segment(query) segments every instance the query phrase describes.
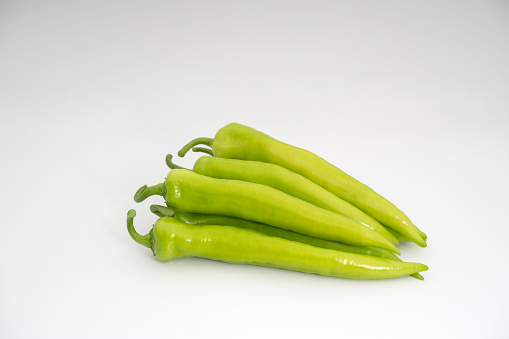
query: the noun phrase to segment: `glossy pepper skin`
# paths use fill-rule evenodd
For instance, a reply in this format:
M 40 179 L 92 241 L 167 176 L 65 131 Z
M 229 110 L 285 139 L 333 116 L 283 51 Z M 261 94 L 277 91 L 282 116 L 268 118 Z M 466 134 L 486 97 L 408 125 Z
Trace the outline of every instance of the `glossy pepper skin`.
M 217 157 L 265 162 L 278 165 L 305 177 L 368 214 L 381 224 L 397 231 L 422 247 L 426 247 L 426 242 L 408 217 L 393 204 L 370 188 L 339 169 L 335 166 L 311 152 L 282 142 L 252 128 L 236 123 L 231 123 L 218 131 L 213 139 L 209 138 L 199 138 L 192 141 L 182 148 L 178 154 L 182 156 L 195 145 L 204 144 L 212 147 L 213 155 Z
M 149 187 L 145 186 L 141 187 L 135 195 L 134 200 L 139 203 L 152 194 L 158 194 L 164 197 L 167 205 L 181 211 L 197 213 L 230 216 L 262 223 L 303 234 L 328 240 L 332 240 L 358 246 L 369 246 L 383 248 L 399 254 L 399 250 L 389 241 L 380 234 L 357 222 L 335 213 L 318 207 L 268 186 L 242 181 L 210 178 L 184 169 L 175 169 L 169 173 L 164 183 Z
M 239 180 L 266 185 L 308 202 L 314 205 L 342 215 L 363 224 L 382 235 L 394 244 L 399 244 L 398 239 L 382 225 L 372 218 L 354 206 L 336 196 L 325 189 L 306 178 L 302 176 L 277 165 L 263 162 L 221 158 L 217 157 L 203 156 L 196 161 L 193 167 L 193 172 L 214 178 L 223 179 Z M 172 163 L 172 156 L 168 155 L 166 159 L 167 165 L 171 168 L 175 168 L 180 167 Z
M 251 221 L 226 216 L 202 214 L 178 211 L 164 206 L 155 205 L 151 205 L 150 210 L 160 217 L 172 216 L 179 221 L 191 225 L 221 225 L 238 227 L 262 233 L 268 235 L 317 247 L 350 253 L 373 256 L 398 261 L 403 261 L 391 252 L 386 250 L 372 247 L 360 247 L 316 238 Z M 410 275 L 422 281 L 424 279 L 419 273 L 415 273 Z
M 426 265 L 415 263 L 409 263 L 342 252 L 320 248 L 271 236 L 256 232 L 235 227 L 211 225 L 205 226 L 195 226 L 184 224 L 171 217 L 164 217 L 157 220 L 152 230 L 145 236 L 140 235 L 134 230 L 133 220 L 135 216 L 135 210 L 129 210 L 127 218 L 128 232 L 135 241 L 147 247 L 151 248 L 157 260 L 164 262 L 177 258 L 196 257 L 238 264 L 250 264 L 284 269 L 329 276 L 357 279 L 375 279 L 392 278 L 428 270 Z

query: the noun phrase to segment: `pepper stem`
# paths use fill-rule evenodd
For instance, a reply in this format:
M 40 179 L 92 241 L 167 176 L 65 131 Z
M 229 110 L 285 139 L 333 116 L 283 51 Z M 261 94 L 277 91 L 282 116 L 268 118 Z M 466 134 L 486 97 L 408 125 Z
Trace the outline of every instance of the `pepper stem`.
M 193 147 L 192 150 L 194 152 L 201 152 L 211 155 L 209 156 L 214 156 L 213 151 L 211 149 L 203 147 Z
M 127 216 L 127 228 L 129 233 L 133 239 L 134 240 L 138 243 L 149 248 L 151 248 L 151 234 L 150 232 L 146 235 L 143 236 L 136 232 L 134 225 L 133 220 L 136 215 L 136 211 L 132 209 L 128 211 Z
M 187 169 L 185 168 L 180 166 L 173 163 L 172 158 L 173 160 L 173 156 L 171 154 L 167 154 L 165 161 L 167 165 L 170 169 Z
M 145 185 L 139 188 L 134 197 L 134 201 L 138 203 L 143 201 L 150 196 L 155 195 L 157 195 L 164 196 L 166 189 L 164 183 L 161 183 L 156 185 L 148 187 L 149 186 Z
M 213 142 L 213 138 L 202 137 L 201 138 L 197 138 L 191 141 L 179 150 L 178 155 L 180 157 L 182 157 L 193 147 L 197 145 L 206 145 L 212 148 Z
M 150 211 L 160 217 L 171 217 L 173 216 L 175 211 L 173 208 L 160 205 L 151 205 L 150 207 Z

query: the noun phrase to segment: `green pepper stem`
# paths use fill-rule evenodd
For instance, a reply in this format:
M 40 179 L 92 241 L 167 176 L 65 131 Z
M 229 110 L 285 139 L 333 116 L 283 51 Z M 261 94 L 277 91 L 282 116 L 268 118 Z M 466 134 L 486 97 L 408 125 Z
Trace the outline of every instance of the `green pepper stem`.
M 166 189 L 164 183 L 161 183 L 156 185 L 148 187 L 149 186 L 145 185 L 139 188 L 134 197 L 134 201 L 138 203 L 143 201 L 150 196 L 155 195 L 157 195 L 164 196 Z
M 173 157 L 171 154 L 167 154 L 165 161 L 167 165 L 170 169 L 188 169 L 183 167 L 177 165 L 172 161 Z
M 208 154 L 211 156 L 214 156 L 213 151 L 211 149 L 203 147 L 193 147 L 192 150 L 194 152 L 200 152 Z
M 195 146 L 198 145 L 206 145 L 212 148 L 213 142 L 213 138 L 202 137 L 201 138 L 197 138 L 191 141 L 187 144 L 178 152 L 178 156 L 181 157 L 185 156 L 186 153 Z
M 127 216 L 127 228 L 129 233 L 133 239 L 134 240 L 138 243 L 149 248 L 151 248 L 151 234 L 150 232 L 146 235 L 143 236 L 136 232 L 134 225 L 133 220 L 136 215 L 136 211 L 132 209 L 128 211 Z
M 175 211 L 173 208 L 160 205 L 151 205 L 150 207 L 150 211 L 160 217 L 171 217 L 173 216 Z

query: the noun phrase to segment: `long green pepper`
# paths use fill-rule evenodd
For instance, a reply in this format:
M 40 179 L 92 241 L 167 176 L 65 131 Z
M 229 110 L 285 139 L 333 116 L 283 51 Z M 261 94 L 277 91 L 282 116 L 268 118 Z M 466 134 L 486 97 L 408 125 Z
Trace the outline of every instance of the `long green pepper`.
M 323 239 L 337 241 L 358 246 L 369 246 L 383 248 L 399 254 L 399 250 L 382 235 L 355 221 L 330 211 L 321 208 L 268 186 L 236 180 L 217 179 L 204 176 L 185 169 L 175 169 L 169 173 L 164 183 L 149 187 L 143 186 L 137 192 L 134 198 L 137 203 L 154 194 L 164 196 L 167 205 L 181 211 L 206 214 L 214 214 L 234 217 L 253 221 Z
M 165 206 L 155 205 L 151 205 L 150 210 L 159 217 L 173 217 L 179 221 L 191 225 L 221 225 L 238 227 L 289 240 L 317 247 L 350 253 L 373 256 L 398 261 L 403 261 L 391 252 L 386 250 L 372 247 L 362 247 L 345 244 L 333 241 L 329 241 L 312 237 L 247 220 L 224 216 L 203 214 L 184 212 L 172 209 Z M 419 273 L 415 273 L 410 275 L 420 280 L 424 279 Z
M 426 247 L 423 233 L 419 231 L 406 215 L 390 202 L 365 185 L 316 155 L 308 151 L 282 142 L 252 128 L 235 123 L 231 123 L 218 131 L 214 138 L 198 138 L 190 142 L 181 149 L 178 154 L 182 156 L 193 147 L 200 144 L 211 146 L 213 155 L 217 157 L 266 162 L 278 165 L 305 177 L 326 189 L 340 198 L 355 206 L 377 220 L 380 224 L 390 227 L 413 241 L 422 247 Z
M 426 265 L 415 263 L 409 263 L 342 252 L 320 248 L 235 227 L 210 225 L 211 226 L 195 226 L 184 224 L 171 217 L 163 217 L 157 220 L 152 229 L 147 235 L 142 236 L 135 231 L 133 221 L 136 214 L 135 210 L 130 210 L 127 215 L 127 224 L 128 232 L 135 241 L 151 249 L 158 260 L 164 262 L 177 258 L 190 257 L 197 257 L 239 264 L 251 264 L 330 276 L 357 279 L 377 279 L 390 278 L 417 273 L 429 269 Z

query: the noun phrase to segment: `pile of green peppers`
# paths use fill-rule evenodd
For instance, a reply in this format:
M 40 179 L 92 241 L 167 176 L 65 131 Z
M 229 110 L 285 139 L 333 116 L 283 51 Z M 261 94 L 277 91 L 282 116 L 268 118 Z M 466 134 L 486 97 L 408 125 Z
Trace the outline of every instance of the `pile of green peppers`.
M 219 130 L 213 138 L 197 138 L 185 145 L 177 154 L 182 157 L 190 150 L 207 154 L 195 162 L 193 169 L 186 169 L 174 164 L 172 155 L 166 155 L 166 163 L 171 170 L 163 183 L 140 187 L 133 198 L 138 203 L 153 195 L 164 197 L 164 205 L 151 205 L 150 210 L 159 217 L 148 234 L 142 236 L 136 232 L 133 222 L 136 212 L 131 209 L 127 215 L 127 230 L 135 241 L 151 249 L 158 260 L 164 262 L 177 258 L 198 257 L 230 263 L 250 264 L 344 278 L 361 279 L 382 279 L 409 275 L 422 281 L 421 272 L 429 269 L 425 264 L 402 261 L 397 255 L 401 254 L 396 245 L 403 241 L 411 241 L 422 247 L 426 247 L 427 236 L 411 222 L 409 218 L 393 204 L 362 183 L 320 157 L 304 149 L 289 145 L 252 128 L 233 122 Z

